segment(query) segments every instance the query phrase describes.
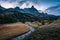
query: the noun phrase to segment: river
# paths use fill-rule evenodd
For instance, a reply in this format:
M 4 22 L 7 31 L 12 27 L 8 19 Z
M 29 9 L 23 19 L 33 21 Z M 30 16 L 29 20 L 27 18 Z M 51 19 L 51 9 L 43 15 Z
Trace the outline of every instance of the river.
M 25 22 L 25 24 L 30 30 L 30 31 L 24 34 L 11 39 L 12 40 L 22 40 L 27 36 L 36 30 L 30 25 L 29 26 L 29 22 Z

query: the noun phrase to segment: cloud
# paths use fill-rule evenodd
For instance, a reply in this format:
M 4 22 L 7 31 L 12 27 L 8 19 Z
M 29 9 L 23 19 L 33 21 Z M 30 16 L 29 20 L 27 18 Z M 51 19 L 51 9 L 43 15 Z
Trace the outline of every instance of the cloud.
M 40 8 L 40 10 L 44 10 L 49 7 L 53 5 L 56 5 L 60 3 L 60 0 L 0 0 L 0 5 L 1 5 L 6 8 L 8 8 L 12 7 L 12 8 L 17 6 L 21 8 L 27 8 L 32 6 L 33 4 L 35 7 L 36 8 L 39 10 Z
M 14 6 L 19 6 L 23 5 L 26 1 L 22 0 L 0 0 L 0 5 L 8 5 L 9 7 L 9 3 L 10 4 Z

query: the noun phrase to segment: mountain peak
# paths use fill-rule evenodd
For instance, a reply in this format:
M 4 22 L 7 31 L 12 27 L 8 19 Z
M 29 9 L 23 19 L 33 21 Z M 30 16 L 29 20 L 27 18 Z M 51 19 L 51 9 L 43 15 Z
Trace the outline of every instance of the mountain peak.
M 15 9 L 21 9 L 19 7 L 15 7 Z
M 1 6 L 0 4 L 0 8 L 4 8 Z
M 0 5 L 0 10 L 4 10 L 5 8 Z
M 16 11 L 20 11 L 20 8 L 19 7 L 15 7 L 14 10 Z
M 34 8 L 34 6 L 30 7 L 33 8 Z
M 33 6 L 30 8 L 25 8 L 23 9 L 25 13 L 28 13 L 35 14 L 39 13 L 37 9 Z
M 1 4 L 0 6 L 1 8 Z

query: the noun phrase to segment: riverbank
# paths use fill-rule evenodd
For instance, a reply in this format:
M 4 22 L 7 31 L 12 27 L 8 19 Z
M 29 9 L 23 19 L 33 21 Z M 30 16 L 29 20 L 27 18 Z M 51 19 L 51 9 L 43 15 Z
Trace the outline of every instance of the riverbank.
M 0 40 L 3 40 L 11 38 L 15 36 L 23 34 L 29 31 L 29 29 L 25 24 L 21 23 L 15 23 L 11 24 L 5 24 L 0 26 Z

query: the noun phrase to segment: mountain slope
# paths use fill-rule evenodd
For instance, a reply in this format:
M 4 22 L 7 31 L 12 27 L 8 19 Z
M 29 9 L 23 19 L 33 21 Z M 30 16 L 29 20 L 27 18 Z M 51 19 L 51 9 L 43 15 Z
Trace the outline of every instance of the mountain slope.
M 22 13 L 17 11 L 9 11 L 5 10 L 1 13 L 4 14 L 0 16 L 0 24 L 6 23 L 10 23 L 11 21 L 11 23 L 15 22 L 19 22 L 32 21 L 40 21 L 40 19 L 39 18 L 34 16 L 34 15 L 28 13 L 24 14 L 26 13 Z
M 30 7 L 32 8 L 20 9 L 19 7 L 6 9 L 1 11 L 0 12 L 0 24 L 7 23 L 20 22 L 24 22 L 29 21 L 29 22 L 33 21 L 31 22 L 36 21 L 41 21 L 39 22 L 46 20 L 53 19 L 53 20 L 57 19 L 57 17 L 53 15 L 47 15 L 49 14 L 42 12 L 43 13 L 39 13 L 37 9 L 34 8 L 34 6 Z M 25 11 L 25 12 L 22 11 L 26 10 Z M 3 10 L 3 7 L 2 8 Z

